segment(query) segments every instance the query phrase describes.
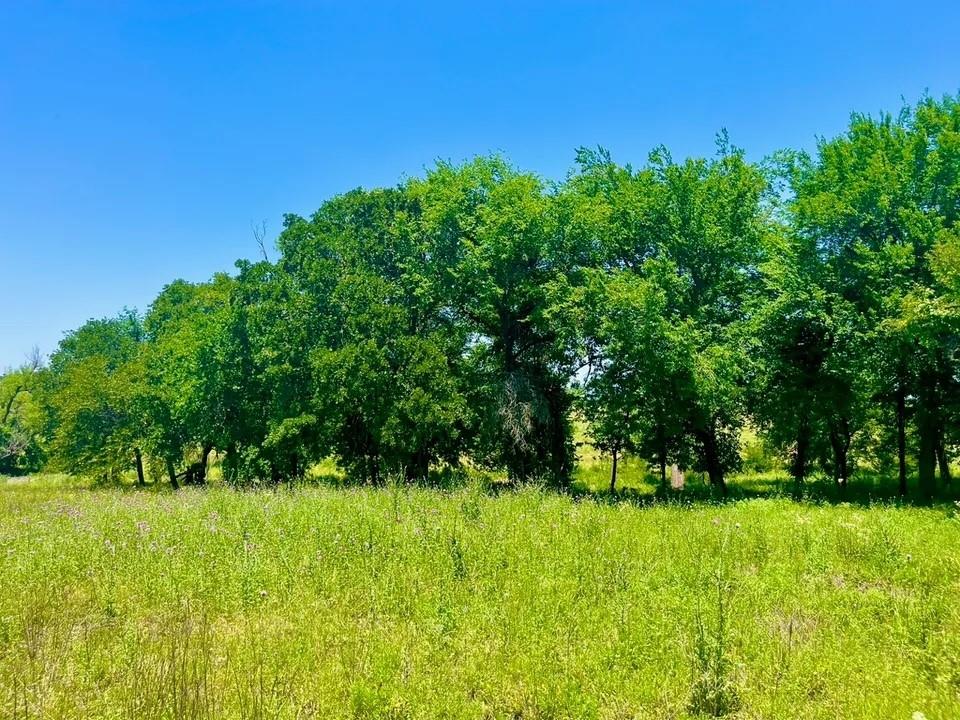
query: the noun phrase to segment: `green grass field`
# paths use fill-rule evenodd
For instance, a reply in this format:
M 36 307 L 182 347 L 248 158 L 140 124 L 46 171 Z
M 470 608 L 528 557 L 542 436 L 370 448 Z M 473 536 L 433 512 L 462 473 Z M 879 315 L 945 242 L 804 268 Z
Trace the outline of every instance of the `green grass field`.
M 60 478 L 0 481 L 0 717 L 23 718 L 680 718 L 712 713 L 743 718 L 960 718 L 960 518 L 953 504 L 923 508 L 891 505 L 798 504 L 788 499 L 744 499 L 722 504 L 637 503 L 558 495 L 531 489 L 493 493 L 478 485 L 452 490 L 311 487 L 278 491 L 89 489 Z

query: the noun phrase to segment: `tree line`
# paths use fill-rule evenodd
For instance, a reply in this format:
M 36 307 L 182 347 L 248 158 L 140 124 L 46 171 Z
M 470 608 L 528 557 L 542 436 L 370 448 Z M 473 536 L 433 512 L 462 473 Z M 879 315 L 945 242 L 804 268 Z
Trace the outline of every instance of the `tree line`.
M 574 470 L 573 418 L 585 419 L 594 445 L 614 458 L 628 454 L 649 460 L 665 483 L 668 465 L 700 470 L 720 492 L 740 463 L 743 428 L 755 428 L 799 482 L 818 469 L 844 486 L 859 467 L 889 469 L 906 493 L 909 476 L 927 496 L 948 479 L 960 415 L 960 227 L 960 95 L 924 99 L 892 116 L 855 114 L 841 136 L 819 139 L 814 152 L 784 151 L 755 164 L 722 133 L 714 157 L 674 160 L 666 148 L 656 148 L 641 168 L 618 164 L 603 148 L 578 150 L 575 167 L 562 182 L 548 182 L 493 155 L 461 164 L 441 163 L 393 188 L 349 191 L 324 203 L 310 218 L 287 215 L 277 242 L 278 260 L 238 261 L 235 271 L 198 284 L 178 280 L 165 287 L 143 316 L 128 309 L 115 317 L 90 321 L 65 336 L 46 364 L 36 360 L 0 379 L 0 471 L 47 466 L 103 478 L 126 472 L 167 477 L 172 484 L 204 482 L 210 453 L 221 456 L 225 478 L 238 483 L 296 478 L 315 462 L 333 455 L 353 478 L 377 484 L 389 476 L 422 481 L 432 468 L 464 462 L 564 487 Z

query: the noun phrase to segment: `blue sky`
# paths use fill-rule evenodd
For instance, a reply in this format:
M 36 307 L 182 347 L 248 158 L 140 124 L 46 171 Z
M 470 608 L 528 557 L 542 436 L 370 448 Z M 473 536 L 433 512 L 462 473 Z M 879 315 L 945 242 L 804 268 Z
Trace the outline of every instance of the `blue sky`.
M 310 213 L 328 196 L 359 186 L 391 185 L 440 158 L 456 160 L 499 150 L 522 167 L 558 179 L 570 168 L 576 146 L 603 144 L 621 161 L 641 164 L 652 147 L 663 142 L 678 156 L 711 154 L 720 127 L 757 159 L 780 147 L 812 147 L 816 136 L 839 133 L 851 111 L 897 110 L 902 100 L 960 91 L 960 3 L 811 2 L 719 3 L 561 2 L 416 3 L 144 1 L 56 2 L 5 0 L 0 4 L 0 368 L 20 363 L 33 344 L 50 353 L 64 332 L 90 318 L 114 314 L 125 305 L 144 309 L 164 284 L 178 277 L 200 281 L 258 252 L 250 226 L 265 220 L 273 238 L 285 212 Z

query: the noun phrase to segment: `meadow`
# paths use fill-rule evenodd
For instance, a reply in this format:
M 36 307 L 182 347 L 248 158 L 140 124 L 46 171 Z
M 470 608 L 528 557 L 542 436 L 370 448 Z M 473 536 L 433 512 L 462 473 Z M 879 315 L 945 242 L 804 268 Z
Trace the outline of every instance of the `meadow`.
M 885 502 L 796 502 L 788 497 L 740 497 L 723 503 L 646 498 L 636 489 L 619 500 L 592 493 L 560 494 L 531 487 L 499 490 L 477 480 L 451 489 L 399 486 L 378 489 L 317 484 L 261 490 L 95 488 L 61 476 L 0 481 L 0 716 L 14 718 L 679 718 L 709 715 L 743 718 L 951 718 L 960 716 L 960 519 L 953 502 L 923 507 Z

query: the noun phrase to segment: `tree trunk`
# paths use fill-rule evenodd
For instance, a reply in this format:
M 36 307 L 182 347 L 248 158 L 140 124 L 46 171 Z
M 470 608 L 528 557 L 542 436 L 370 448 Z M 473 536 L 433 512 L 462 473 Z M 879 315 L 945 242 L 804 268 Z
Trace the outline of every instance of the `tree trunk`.
M 849 422 L 845 417 L 831 423 L 830 440 L 834 458 L 834 468 L 835 480 L 841 488 L 845 488 L 848 482 L 849 474 L 849 449 L 852 439 L 849 429 Z
M 810 440 L 810 430 L 808 421 L 804 418 L 801 422 L 797 434 L 797 439 L 795 455 L 791 473 L 795 482 L 796 491 L 799 492 L 800 487 L 805 478 Z
M 550 462 L 551 480 L 555 487 L 564 488 L 569 484 L 571 469 L 570 445 L 568 435 L 567 409 L 570 403 L 565 390 L 562 386 L 550 384 L 546 392 L 549 410 Z
M 407 464 L 404 470 L 405 479 L 407 483 L 413 483 L 426 480 L 429 472 L 429 453 L 422 449 L 416 452 Z
M 704 460 L 710 484 L 719 487 L 724 497 L 727 493 L 727 487 L 720 458 L 716 435 L 714 430 L 711 428 L 699 433 L 703 448 Z
M 232 443 L 227 445 L 221 466 L 224 478 L 227 482 L 234 483 L 238 483 L 240 478 L 239 467 L 239 462 L 237 456 L 237 449 L 235 444 Z
M 616 491 L 617 468 L 618 464 L 618 450 L 615 445 L 612 450 L 612 466 L 610 482 L 610 491 L 611 495 L 615 495 Z
M 0 420 L 0 424 L 6 424 L 12 410 L 13 404 L 18 396 L 25 387 L 22 385 L 18 385 L 14 390 L 7 403 L 6 404 L 4 414 L 2 420 Z
M 166 463 L 166 467 L 171 485 L 174 490 L 179 489 L 179 484 L 176 473 L 173 461 L 169 458 L 167 458 Z
M 918 448 L 918 455 L 917 460 L 919 489 L 924 497 L 932 497 L 935 487 L 935 475 L 937 452 L 936 424 L 932 417 L 931 408 L 921 405 L 917 414 Z
M 661 424 L 657 429 L 658 443 L 658 458 L 660 474 L 660 480 L 661 486 L 665 491 L 667 487 L 667 477 L 666 473 L 667 457 L 667 446 L 664 429 Z
M 935 475 L 937 460 L 937 448 L 940 439 L 939 406 L 937 394 L 937 381 L 935 373 L 926 370 L 919 376 L 918 389 L 918 400 L 916 414 L 916 422 L 918 438 L 918 485 L 923 496 L 929 498 L 933 496 L 935 489 Z
M 945 486 L 950 487 L 952 479 L 949 464 L 949 460 L 946 453 L 944 441 L 941 435 L 937 445 L 936 451 L 941 481 Z
M 142 459 L 142 454 L 140 448 L 134 448 L 137 477 L 137 481 L 138 485 L 143 486 L 145 485 L 144 471 Z
M 206 481 L 206 477 L 208 462 L 208 458 L 212 450 L 212 444 L 208 443 L 203 446 L 202 453 L 197 475 L 197 480 L 198 484 L 204 484 Z
M 905 427 L 906 421 L 905 398 L 905 391 L 902 382 L 897 389 L 896 401 L 897 405 L 896 411 L 898 459 L 899 469 L 899 494 L 904 497 L 907 492 L 906 451 Z

